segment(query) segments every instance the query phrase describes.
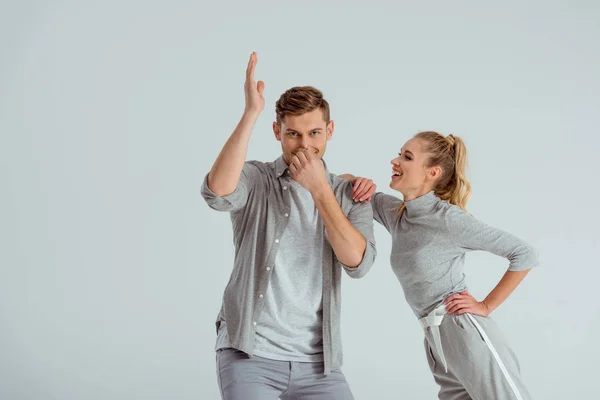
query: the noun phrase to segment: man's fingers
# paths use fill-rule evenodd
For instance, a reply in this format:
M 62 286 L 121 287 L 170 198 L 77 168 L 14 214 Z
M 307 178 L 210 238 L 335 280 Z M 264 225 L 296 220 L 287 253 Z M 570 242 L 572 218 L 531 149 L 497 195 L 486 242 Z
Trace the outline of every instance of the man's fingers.
M 257 59 L 256 52 L 253 52 L 250 57 L 246 73 L 246 83 L 251 86 L 254 82 L 254 74 L 257 61 Z
M 315 149 L 313 148 L 309 148 L 307 149 L 302 149 L 303 154 L 305 155 L 307 160 L 310 161 L 314 160 L 318 158 L 315 152 Z
M 251 72 L 250 77 L 252 81 L 254 81 L 254 77 L 257 61 L 257 57 L 256 52 L 254 52 L 252 58 L 251 68 Z
M 301 164 L 299 165 L 301 165 L 308 162 L 308 155 L 306 150 L 302 149 L 296 153 L 296 156 L 299 160 Z
M 300 161 L 297 153 L 291 158 L 291 162 L 290 166 L 293 165 L 297 168 L 299 168 L 301 166 L 301 162 Z
M 292 175 L 292 176 L 296 174 L 298 169 L 296 165 L 292 158 L 292 160 L 289 166 L 289 170 Z
M 257 89 L 260 95 L 263 95 L 264 90 L 264 86 L 265 86 L 263 81 L 258 81 L 257 85 Z
M 254 51 L 250 56 L 246 71 L 246 77 L 248 80 L 251 76 L 252 70 L 252 66 L 254 55 Z

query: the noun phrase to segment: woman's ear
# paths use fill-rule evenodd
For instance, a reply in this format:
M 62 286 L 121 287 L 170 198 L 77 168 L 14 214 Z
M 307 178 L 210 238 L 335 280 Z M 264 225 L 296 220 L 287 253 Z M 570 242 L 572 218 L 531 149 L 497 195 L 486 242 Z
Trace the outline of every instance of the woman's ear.
M 428 169 L 427 178 L 430 180 L 436 180 L 440 178 L 443 172 L 441 167 L 439 166 L 433 166 Z

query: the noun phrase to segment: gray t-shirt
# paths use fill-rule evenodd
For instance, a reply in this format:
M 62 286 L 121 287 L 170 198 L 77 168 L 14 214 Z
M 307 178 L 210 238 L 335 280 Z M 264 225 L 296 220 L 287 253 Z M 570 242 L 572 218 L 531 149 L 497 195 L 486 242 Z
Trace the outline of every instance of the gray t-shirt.
M 280 241 L 288 226 L 291 200 L 289 185 L 284 174 L 288 167 L 282 156 L 273 162 L 246 161 L 237 187 L 232 194 L 221 197 L 212 192 L 208 186 L 208 173 L 202 185 L 201 193 L 209 207 L 215 210 L 229 213 L 233 230 L 234 263 L 230 278 L 223 293 L 222 305 L 216 320 L 217 332 L 223 319 L 227 321 L 227 333 L 230 346 L 251 355 L 254 350 L 257 328 L 264 306 L 264 296 L 271 280 L 277 254 L 281 248 Z M 343 359 L 340 318 L 341 312 L 341 283 L 343 273 L 352 278 L 361 278 L 367 273 L 373 264 L 377 252 L 373 235 L 373 214 L 370 204 L 354 202 L 352 198 L 352 183 L 331 174 L 324 161 L 327 180 L 342 212 L 368 242 L 361 263 L 356 267 L 348 267 L 339 262 L 324 232 L 322 243 L 323 353 L 324 375 L 342 367 Z
M 322 321 L 322 257 L 323 225 L 310 193 L 299 184 L 287 178 L 290 190 L 290 209 L 288 226 L 280 240 L 280 250 L 276 257 L 270 283 L 264 295 L 264 307 L 256 328 L 256 339 L 253 354 L 265 358 L 284 361 L 323 362 Z M 223 322 L 219 329 L 216 348 L 228 347 L 226 326 Z
M 440 199 L 432 191 L 420 197 L 405 203 L 406 209 L 399 219 L 397 213 L 402 201 L 396 197 L 381 193 L 376 193 L 371 202 L 375 220 L 384 226 L 392 235 L 392 250 L 390 260 L 392 268 L 401 284 L 407 301 L 413 311 L 419 318 L 427 315 L 445 300 L 449 295 L 467 290 L 464 271 L 465 254 L 469 251 L 484 250 L 505 258 L 510 262 L 508 270 L 513 271 L 526 270 L 538 266 L 538 256 L 536 250 L 526 242 L 511 234 L 485 224 L 458 207 Z

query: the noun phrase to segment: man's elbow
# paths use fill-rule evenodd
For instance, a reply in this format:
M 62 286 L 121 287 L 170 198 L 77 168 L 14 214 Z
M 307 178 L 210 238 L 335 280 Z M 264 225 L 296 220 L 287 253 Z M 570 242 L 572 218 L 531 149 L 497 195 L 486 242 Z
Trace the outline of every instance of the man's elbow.
M 370 269 L 371 265 L 369 264 L 368 260 L 364 260 L 364 256 L 356 266 L 351 266 L 344 264 L 342 264 L 349 277 L 355 279 L 359 279 L 364 277 Z
M 340 260 L 340 262 L 349 268 L 353 269 L 359 267 L 362 262 L 362 256 L 351 256 L 353 257 L 349 257 L 345 260 Z
M 215 179 L 211 179 L 211 174 L 209 174 L 207 181 L 207 186 L 209 190 L 219 197 L 225 197 L 233 193 L 236 187 L 231 185 L 220 183 Z
M 209 186 L 209 188 L 216 196 L 221 197 L 226 197 L 233 193 L 234 190 L 230 190 L 227 188 L 218 187 L 218 186 L 213 188 Z
M 362 264 L 366 251 L 366 244 L 367 246 L 366 239 L 363 244 L 359 247 L 354 249 L 355 250 L 345 255 L 345 259 L 340 261 L 349 268 L 356 268 Z

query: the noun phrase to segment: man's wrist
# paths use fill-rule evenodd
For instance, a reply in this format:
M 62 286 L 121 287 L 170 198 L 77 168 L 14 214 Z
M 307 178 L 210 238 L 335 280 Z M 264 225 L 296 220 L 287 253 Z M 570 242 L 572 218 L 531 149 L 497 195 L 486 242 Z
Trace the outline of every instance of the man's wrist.
M 246 107 L 243 114 L 242 119 L 247 121 L 256 122 L 259 117 L 261 113 L 261 110 L 257 109 L 247 109 Z
M 333 192 L 327 181 L 316 186 L 310 190 L 312 196 L 315 203 L 319 201 L 321 201 L 325 199 L 333 194 Z

